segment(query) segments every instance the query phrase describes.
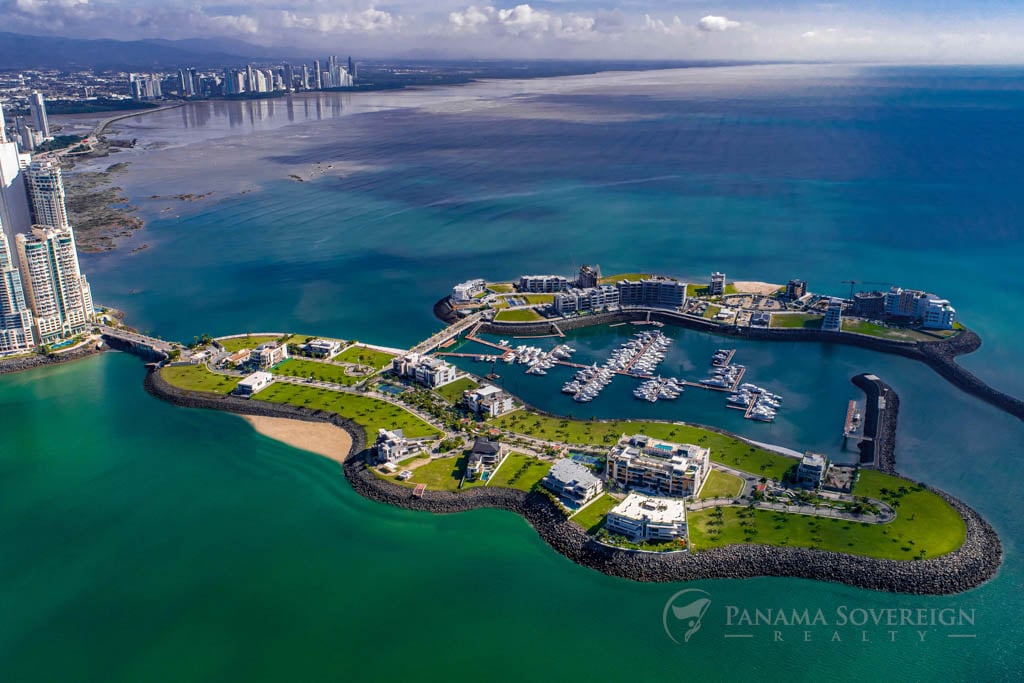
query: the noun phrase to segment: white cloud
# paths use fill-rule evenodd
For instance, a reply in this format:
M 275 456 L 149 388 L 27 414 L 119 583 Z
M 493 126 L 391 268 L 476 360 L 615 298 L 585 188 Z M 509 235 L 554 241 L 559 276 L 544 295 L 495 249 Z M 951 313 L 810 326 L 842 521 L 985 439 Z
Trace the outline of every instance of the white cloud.
M 737 28 L 741 26 L 740 22 L 731 20 L 724 16 L 708 15 L 701 18 L 697 23 L 697 28 L 702 31 L 707 32 L 722 32 Z

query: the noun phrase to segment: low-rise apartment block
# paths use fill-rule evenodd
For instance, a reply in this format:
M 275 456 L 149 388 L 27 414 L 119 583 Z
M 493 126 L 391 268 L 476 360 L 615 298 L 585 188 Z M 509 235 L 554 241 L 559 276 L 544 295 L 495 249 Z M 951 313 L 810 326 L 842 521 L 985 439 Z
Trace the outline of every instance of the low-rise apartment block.
M 828 461 L 825 456 L 817 453 L 810 452 L 806 452 L 798 465 L 795 480 L 795 485 L 811 488 L 817 488 L 821 483 L 824 477 L 828 467 Z
M 458 370 L 452 365 L 439 358 L 416 353 L 412 353 L 393 359 L 392 370 L 397 376 L 410 378 L 424 386 L 435 388 L 446 385 L 458 379 Z
M 640 490 L 654 494 L 675 497 L 689 497 L 699 492 L 708 474 L 710 466 L 710 449 L 691 444 L 678 444 L 655 440 L 643 435 L 623 436 L 610 452 L 608 458 L 608 479 L 624 488 Z
M 563 276 L 553 275 L 524 275 L 520 277 L 518 287 L 519 291 L 525 293 L 554 293 L 564 291 L 570 288 L 572 283 L 569 279 Z
M 682 500 L 651 497 L 632 493 L 609 512 L 606 518 L 605 527 L 610 533 L 622 535 L 634 541 L 656 541 L 667 542 L 686 537 L 686 523 L 685 504 Z
M 453 287 L 451 298 L 455 303 L 465 303 L 470 301 L 477 295 L 485 291 L 486 287 L 486 282 L 482 279 L 472 279 L 458 284 Z
M 463 395 L 463 403 L 467 409 L 485 418 L 496 417 L 514 409 L 514 404 L 512 396 L 500 388 L 495 386 L 488 385 L 465 391 Z
M 306 343 L 303 348 L 306 352 L 313 356 L 321 358 L 330 358 L 337 354 L 342 348 L 341 342 L 334 340 L 319 339 L 319 338 Z
M 258 346 L 251 354 L 250 359 L 257 368 L 264 369 L 272 367 L 283 361 L 289 357 L 288 352 L 287 344 L 279 342 L 268 342 Z
M 274 382 L 274 376 L 270 373 L 261 371 L 257 371 L 240 380 L 234 392 L 239 396 L 249 398 L 269 386 Z
M 603 491 L 603 485 L 600 479 L 587 467 L 568 458 L 563 458 L 555 462 L 548 474 L 542 480 L 541 484 L 557 496 L 564 498 L 579 506 L 584 505 Z

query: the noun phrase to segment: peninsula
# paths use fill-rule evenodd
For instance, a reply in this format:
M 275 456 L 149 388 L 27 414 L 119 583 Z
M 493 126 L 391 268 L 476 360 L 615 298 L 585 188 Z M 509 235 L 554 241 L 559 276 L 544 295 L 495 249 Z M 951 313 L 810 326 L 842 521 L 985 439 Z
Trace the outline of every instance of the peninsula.
M 586 384 L 601 385 L 603 373 L 627 374 L 646 382 L 665 379 L 652 373 L 672 338 L 663 331 L 689 320 L 711 321 L 729 335 L 753 329 L 767 335 L 820 334 L 837 300 L 802 293 L 795 297 L 763 283 L 725 284 L 719 294 L 691 284 L 661 285 L 683 293 L 683 302 L 604 305 L 598 309 L 556 310 L 563 292 L 582 300 L 579 287 L 532 293 L 519 282 L 458 288 L 435 308 L 453 324 L 410 350 L 286 333 L 247 334 L 156 348 L 110 328 L 107 343 L 158 357 L 145 381 L 148 392 L 177 405 L 336 425 L 347 432 L 352 444 L 341 468 L 355 490 L 364 496 L 404 508 L 445 513 L 488 507 L 520 513 L 551 547 L 583 566 L 642 582 L 769 575 L 803 577 L 893 592 L 945 594 L 971 589 L 995 575 L 1002 560 L 1001 543 L 991 526 L 970 507 L 941 491 L 896 474 L 895 437 L 900 398 L 873 374 L 852 378 L 865 393 L 864 406 L 850 407 L 845 431 L 859 443 L 859 463 L 833 463 L 824 455 L 775 447 L 709 427 L 653 420 L 573 420 L 539 411 L 488 379 L 454 367 L 444 357 L 466 350 L 460 345 L 483 343 L 479 355 L 543 370 L 558 363 L 573 366 L 563 330 L 584 325 L 634 323 L 639 331 L 601 367 L 577 364 Z M 843 315 L 832 334 L 850 335 L 856 344 L 910 356 L 926 344 L 952 344 L 971 332 L 952 322 L 944 331 L 883 319 L 869 324 Z M 745 397 L 747 409 L 778 410 L 782 399 L 729 374 L 733 356 L 725 349 L 712 360 L 712 380 L 733 383 L 726 387 L 688 382 L 657 384 L 650 396 L 674 398 L 686 383 Z M 490 330 L 506 336 L 556 335 L 543 342 L 549 349 L 482 339 Z M 738 324 L 753 308 L 771 310 L 765 325 Z M 645 276 L 617 276 L 614 282 L 641 284 L 676 281 Z M 800 316 L 800 327 L 776 323 L 775 316 Z M 713 322 L 731 304 L 730 320 Z

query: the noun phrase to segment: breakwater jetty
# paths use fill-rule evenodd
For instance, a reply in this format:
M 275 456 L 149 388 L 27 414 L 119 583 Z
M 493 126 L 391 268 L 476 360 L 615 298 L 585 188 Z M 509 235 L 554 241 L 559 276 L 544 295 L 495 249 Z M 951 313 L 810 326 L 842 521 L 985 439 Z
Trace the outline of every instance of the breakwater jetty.
M 37 354 L 31 354 L 22 356 L 0 359 L 0 375 L 10 374 L 34 369 L 42 367 L 70 362 L 91 356 L 101 352 L 103 348 L 96 344 L 84 344 L 79 347 L 62 352 L 55 352 L 47 355 Z
M 917 594 L 954 594 L 977 587 L 995 575 L 1002 560 L 1002 547 L 996 532 L 976 511 L 947 493 L 931 489 L 947 501 L 966 522 L 965 544 L 949 554 L 926 560 L 883 560 L 812 549 L 748 544 L 740 544 L 692 553 L 643 553 L 613 548 L 594 541 L 581 527 L 566 519 L 556 504 L 542 493 L 495 487 L 477 488 L 456 492 L 426 490 L 418 492 L 383 479 L 371 472 L 365 460 L 368 454 L 364 428 L 333 413 L 295 406 L 185 391 L 169 384 L 155 370 L 148 373 L 143 383 L 150 394 L 182 407 L 223 410 L 243 414 L 329 422 L 346 430 L 353 440 L 352 452 L 343 465 L 344 475 L 356 492 L 371 500 L 410 510 L 447 514 L 483 508 L 501 509 L 521 515 L 551 548 L 580 565 L 614 576 L 642 582 L 673 582 L 706 579 L 776 576 L 835 582 L 872 590 Z M 894 442 L 895 420 L 882 423 Z

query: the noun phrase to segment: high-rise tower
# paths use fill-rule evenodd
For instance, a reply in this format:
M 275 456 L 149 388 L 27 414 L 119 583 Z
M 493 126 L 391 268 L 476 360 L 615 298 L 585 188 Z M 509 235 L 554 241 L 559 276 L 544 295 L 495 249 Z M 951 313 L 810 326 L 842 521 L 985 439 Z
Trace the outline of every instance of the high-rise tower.
M 52 159 L 34 159 L 26 170 L 25 180 L 31 204 L 32 223 L 56 228 L 71 228 L 67 214 L 61 168 L 59 163 Z
M 31 94 L 30 99 L 30 109 L 34 129 L 42 134 L 44 138 L 50 137 L 50 132 L 44 99 L 42 94 L 37 91 Z
M 11 245 L 2 229 L 0 229 L 0 356 L 29 351 L 35 347 L 32 315 L 25 299 L 21 278 L 12 258 Z
M 22 272 L 25 295 L 34 317 L 35 330 L 39 343 L 48 344 L 65 337 L 84 332 L 93 318 L 93 304 L 89 284 L 80 270 L 73 229 L 37 225 L 32 227 L 31 235 L 20 234 L 16 235 L 16 245 Z

